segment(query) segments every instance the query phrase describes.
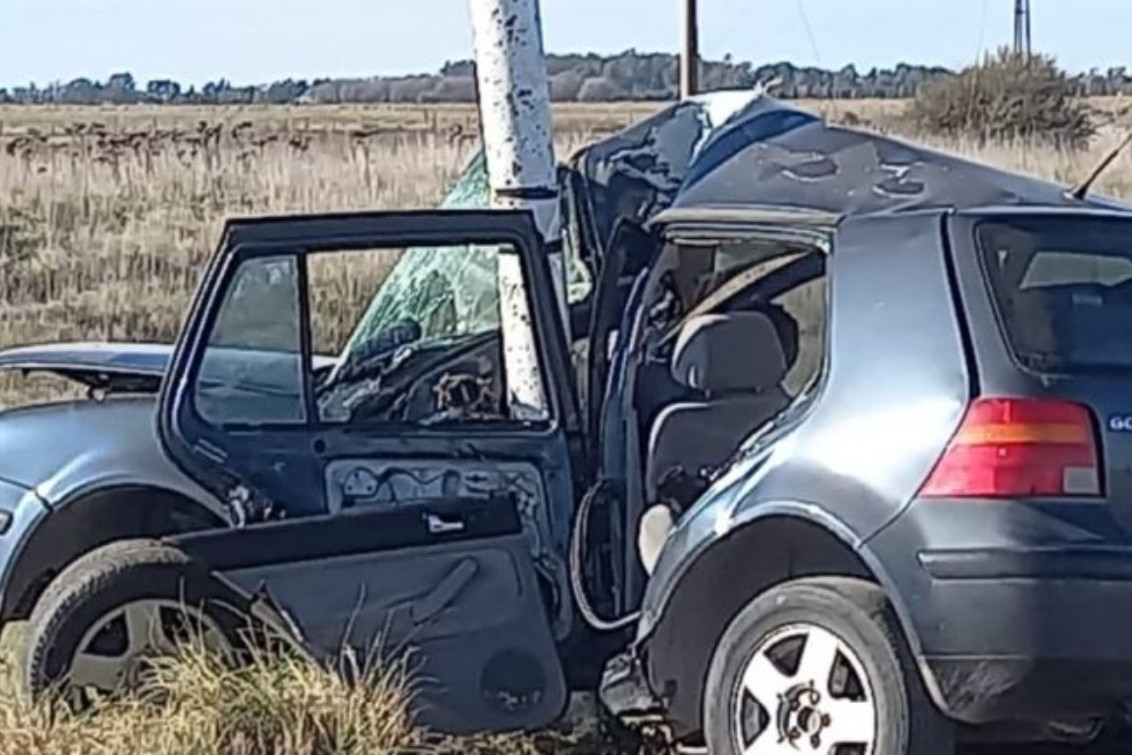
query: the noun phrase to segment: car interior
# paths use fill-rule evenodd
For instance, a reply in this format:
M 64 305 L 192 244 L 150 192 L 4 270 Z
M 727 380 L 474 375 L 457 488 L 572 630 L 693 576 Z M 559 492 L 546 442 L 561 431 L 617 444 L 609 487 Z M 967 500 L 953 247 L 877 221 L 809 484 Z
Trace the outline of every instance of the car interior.
M 636 548 L 645 572 L 651 572 L 665 539 L 684 511 L 708 487 L 716 471 L 726 465 L 746 439 L 785 410 L 802 388 L 816 379 L 824 350 L 825 252 L 776 240 L 745 239 L 668 245 L 642 287 L 639 320 L 627 350 L 636 367 L 630 367 L 627 443 L 640 471 L 639 489 L 630 484 L 628 511 L 638 510 Z

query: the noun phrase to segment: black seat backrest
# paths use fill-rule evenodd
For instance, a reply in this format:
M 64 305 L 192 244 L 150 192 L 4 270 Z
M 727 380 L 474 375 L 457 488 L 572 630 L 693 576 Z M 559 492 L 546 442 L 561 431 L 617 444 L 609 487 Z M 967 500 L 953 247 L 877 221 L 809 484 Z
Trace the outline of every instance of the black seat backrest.
M 675 343 L 671 363 L 672 375 L 675 380 L 698 395 L 693 399 L 670 404 L 658 414 L 651 427 L 646 475 L 646 494 L 650 503 L 656 503 L 660 484 L 676 470 L 693 476 L 708 468 L 721 464 L 736 450 L 743 439 L 786 407 L 790 399 L 780 385 L 790 366 L 790 359 L 772 319 L 759 311 L 697 316 L 684 325 Z

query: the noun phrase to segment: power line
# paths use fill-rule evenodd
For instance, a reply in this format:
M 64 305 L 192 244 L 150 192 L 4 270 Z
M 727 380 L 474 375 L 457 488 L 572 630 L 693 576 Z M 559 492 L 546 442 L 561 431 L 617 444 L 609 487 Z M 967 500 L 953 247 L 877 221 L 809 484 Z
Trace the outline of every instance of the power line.
M 811 48 L 817 62 L 820 64 L 821 58 L 816 39 L 805 9 L 804 0 L 797 0 L 797 6 L 803 25 L 811 46 Z

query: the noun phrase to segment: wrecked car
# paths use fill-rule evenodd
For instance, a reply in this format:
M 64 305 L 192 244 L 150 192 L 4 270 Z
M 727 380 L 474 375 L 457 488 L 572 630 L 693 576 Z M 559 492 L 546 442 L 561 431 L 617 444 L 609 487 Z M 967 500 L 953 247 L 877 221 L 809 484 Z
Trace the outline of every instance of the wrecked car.
M 474 209 L 476 191 L 442 209 L 234 220 L 227 225 L 176 346 L 32 346 L 0 353 L 0 368 L 53 372 L 89 385 L 90 400 L 14 409 L 0 416 L 2 619 L 30 618 L 26 685 L 37 695 L 61 686 L 74 701 L 129 685 L 145 660 L 181 636 L 185 611 L 208 642 L 226 648 L 248 615 L 289 633 L 314 656 L 330 661 L 344 648 L 415 651 L 421 720 L 447 733 L 542 728 L 563 714 L 569 692 L 597 690 L 610 713 L 715 752 L 950 753 L 957 737 L 1089 741 L 1132 700 L 1132 489 L 1132 330 L 1132 212 L 1120 205 L 862 131 L 832 126 L 812 114 L 752 93 L 721 93 L 683 101 L 577 154 L 559 173 L 572 294 L 564 322 L 541 238 L 527 213 Z M 497 269 L 518 261 L 545 405 L 517 403 L 504 362 Z M 344 294 L 372 301 L 358 323 L 337 324 Z

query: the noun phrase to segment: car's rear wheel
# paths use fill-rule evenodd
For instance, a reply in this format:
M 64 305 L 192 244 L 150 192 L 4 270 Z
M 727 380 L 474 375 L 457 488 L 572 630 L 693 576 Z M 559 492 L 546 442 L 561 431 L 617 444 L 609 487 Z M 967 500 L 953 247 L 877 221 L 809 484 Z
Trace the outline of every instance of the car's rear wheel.
M 716 755 L 773 755 L 777 753 L 820 753 L 824 755 L 950 755 L 954 750 L 954 727 L 939 714 L 927 696 L 883 593 L 874 585 L 854 579 L 826 578 L 791 581 L 754 598 L 734 619 L 719 640 L 710 667 L 704 698 L 704 728 L 709 751 Z
M 95 698 L 115 696 L 136 689 L 153 659 L 171 655 L 183 643 L 194 643 L 206 650 L 234 660 L 247 621 L 240 598 L 179 550 L 159 542 L 142 540 L 111 543 L 76 560 L 56 577 L 37 603 L 30 618 L 24 683 L 33 699 L 55 691 L 75 708 L 87 707 Z

